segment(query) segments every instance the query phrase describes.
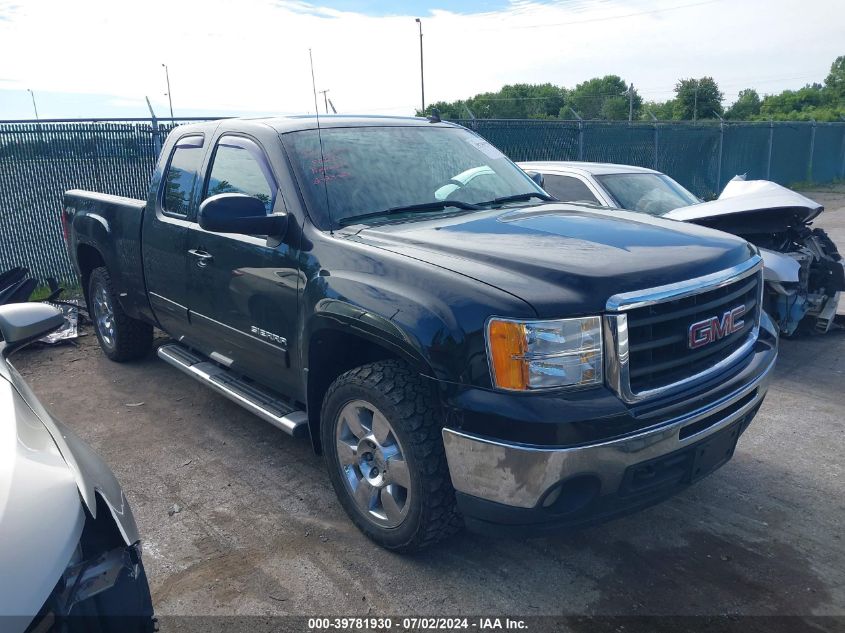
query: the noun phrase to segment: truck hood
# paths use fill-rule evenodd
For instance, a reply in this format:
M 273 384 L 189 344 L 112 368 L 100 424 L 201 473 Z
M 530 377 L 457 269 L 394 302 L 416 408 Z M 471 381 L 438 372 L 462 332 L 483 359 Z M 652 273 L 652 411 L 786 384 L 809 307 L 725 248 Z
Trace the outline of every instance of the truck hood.
M 71 558 L 81 535 L 84 523 L 84 512 L 75 477 L 47 429 L 9 382 L 0 375 L 0 570 L 0 618 L 13 630 L 23 630 L 52 591 Z
M 773 182 L 762 180 L 747 181 L 733 178 L 726 186 L 719 198 L 713 201 L 675 209 L 662 216 L 670 219 L 686 221 L 708 220 L 725 216 L 734 216 L 726 221 L 738 220 L 743 223 L 764 222 L 774 223 L 778 225 L 809 222 L 823 211 L 823 206 L 808 198 Z
M 508 208 L 364 228 L 350 238 L 463 274 L 509 293 L 529 303 L 541 318 L 600 313 L 611 295 L 687 280 L 729 268 L 746 261 L 755 249 L 742 239 L 703 227 L 675 222 L 631 212 L 598 209 L 566 203 L 549 203 L 520 209 Z

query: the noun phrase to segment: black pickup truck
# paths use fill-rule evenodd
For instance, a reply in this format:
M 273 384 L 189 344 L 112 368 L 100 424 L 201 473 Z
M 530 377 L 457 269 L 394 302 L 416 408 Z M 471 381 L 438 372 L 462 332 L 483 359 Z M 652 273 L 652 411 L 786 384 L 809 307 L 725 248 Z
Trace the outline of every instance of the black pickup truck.
M 110 359 L 126 362 L 149 353 L 156 327 L 173 338 L 156 350 L 162 359 L 288 433 L 309 435 L 315 450 L 324 454 L 331 480 L 345 510 L 362 531 L 384 547 L 407 552 L 424 547 L 463 526 L 521 532 L 581 526 L 648 505 L 679 490 L 724 464 L 763 401 L 777 349 L 777 332 L 761 308 L 762 264 L 756 248 L 740 238 L 701 227 L 636 214 L 558 202 L 493 146 L 467 129 L 434 119 L 301 116 L 181 125 L 168 135 L 145 202 L 78 190 L 65 193 L 63 214 L 70 255 L 80 277 L 101 346 Z

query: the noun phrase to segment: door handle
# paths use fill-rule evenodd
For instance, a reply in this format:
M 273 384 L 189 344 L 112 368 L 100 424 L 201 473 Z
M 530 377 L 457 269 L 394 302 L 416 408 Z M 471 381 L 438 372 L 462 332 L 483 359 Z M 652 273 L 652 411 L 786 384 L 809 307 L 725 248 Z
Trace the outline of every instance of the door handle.
M 195 258 L 197 267 L 204 268 L 213 261 L 213 256 L 209 253 L 205 251 L 196 249 L 188 249 L 188 254 Z

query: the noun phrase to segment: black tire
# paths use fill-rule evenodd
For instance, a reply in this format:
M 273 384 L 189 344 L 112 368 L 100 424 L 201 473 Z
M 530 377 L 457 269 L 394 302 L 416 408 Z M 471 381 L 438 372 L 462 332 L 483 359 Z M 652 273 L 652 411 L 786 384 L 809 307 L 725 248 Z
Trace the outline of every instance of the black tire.
M 464 523 L 456 508 L 455 495 L 451 482 L 441 435 L 443 415 L 432 389 L 405 363 L 390 360 L 372 363 L 348 371 L 335 380 L 324 398 L 321 413 L 321 440 L 331 482 L 344 509 L 355 524 L 366 536 L 387 549 L 403 553 L 419 551 L 460 530 Z M 365 401 L 375 406 L 386 418 L 401 447 L 410 478 L 407 514 L 397 527 L 383 527 L 368 519 L 356 503 L 344 477 L 344 471 L 338 456 L 337 436 L 341 413 L 346 406 L 356 401 Z
M 88 308 L 97 338 L 103 351 L 108 358 L 117 362 L 136 360 L 148 354 L 152 346 L 153 338 L 153 327 L 149 324 L 129 317 L 123 310 L 119 302 L 109 274 L 105 267 L 100 267 L 93 270 L 90 276 L 88 286 Z M 102 325 L 97 317 L 97 307 L 95 303 L 101 289 L 110 305 L 112 315 L 113 331 L 110 333 L 101 331 Z

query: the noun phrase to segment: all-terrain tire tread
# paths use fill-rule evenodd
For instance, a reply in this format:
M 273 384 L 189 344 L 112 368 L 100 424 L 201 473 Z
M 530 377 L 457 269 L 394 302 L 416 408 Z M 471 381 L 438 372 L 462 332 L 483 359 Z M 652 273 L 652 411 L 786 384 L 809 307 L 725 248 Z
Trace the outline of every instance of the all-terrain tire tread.
M 348 384 L 365 385 L 379 392 L 391 402 L 402 415 L 401 428 L 410 439 L 402 441 L 406 451 L 413 451 L 417 458 L 415 462 L 423 468 L 423 516 L 416 534 L 403 545 L 393 547 L 385 546 L 396 551 L 407 552 L 420 551 L 461 530 L 464 525 L 463 519 L 458 512 L 442 440 L 443 414 L 432 390 L 410 366 L 403 362 L 395 360 L 386 360 L 371 363 L 352 369 L 341 375 L 330 387 L 323 401 L 321 420 L 327 421 L 326 406 L 334 392 Z M 360 526 L 360 521 L 353 517 L 356 523 Z
M 107 357 L 116 362 L 125 362 L 139 359 L 147 355 L 152 347 L 153 339 L 153 327 L 149 324 L 130 317 L 125 313 L 120 304 L 107 268 L 99 267 L 92 271 L 89 281 L 89 302 L 93 300 L 93 287 L 96 282 L 102 283 L 110 297 L 113 309 L 116 334 L 114 348 L 109 350 L 101 344 L 103 350 Z M 89 314 L 93 317 L 93 312 L 89 303 Z

